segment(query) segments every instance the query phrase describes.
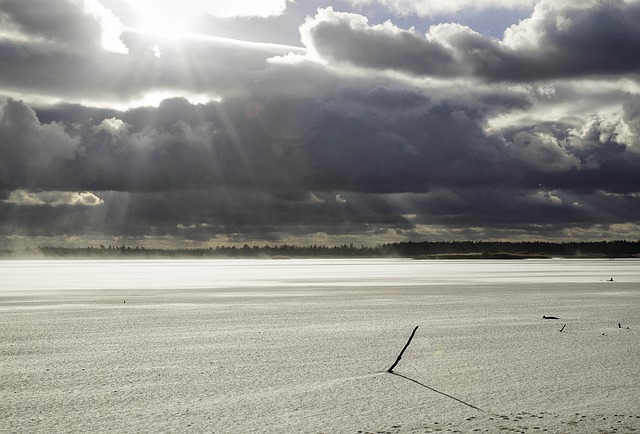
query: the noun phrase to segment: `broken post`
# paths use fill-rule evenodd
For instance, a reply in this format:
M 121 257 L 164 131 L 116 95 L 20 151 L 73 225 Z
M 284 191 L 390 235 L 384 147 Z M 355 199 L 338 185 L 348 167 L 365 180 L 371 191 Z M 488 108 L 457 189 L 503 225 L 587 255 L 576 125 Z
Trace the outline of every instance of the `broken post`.
M 393 368 L 398 364 L 401 359 L 403 354 L 409 345 L 416 332 L 418 328 L 418 326 L 416 326 L 411 334 L 411 335 L 408 340 L 404 347 L 401 351 L 396 360 L 393 364 L 387 371 L 387 372 L 391 373 L 393 372 Z

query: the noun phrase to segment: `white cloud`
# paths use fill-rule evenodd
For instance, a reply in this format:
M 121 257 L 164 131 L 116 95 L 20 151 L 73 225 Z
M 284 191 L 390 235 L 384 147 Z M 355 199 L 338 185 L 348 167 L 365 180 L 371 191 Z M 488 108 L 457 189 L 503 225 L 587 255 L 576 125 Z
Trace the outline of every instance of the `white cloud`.
M 107 133 L 114 137 L 121 137 L 127 134 L 127 124 L 123 121 L 114 117 L 108 119 L 104 119 L 99 125 L 93 127 L 92 130 L 97 133 L 102 131 Z
M 374 5 L 380 5 L 391 11 L 401 15 L 411 15 L 413 14 L 424 17 L 436 14 L 453 13 L 468 10 L 481 10 L 491 8 L 518 9 L 525 9 L 533 7 L 540 0 L 452 0 L 444 1 L 422 0 L 350 0 L 350 3 L 356 7 L 360 7 Z
M 540 191 L 527 195 L 522 199 L 528 202 L 543 205 L 558 207 L 563 205 L 563 200 L 559 197 L 551 192 Z
M 181 19 L 188 15 L 191 16 L 207 13 L 218 17 L 265 17 L 281 15 L 285 12 L 287 5 L 292 0 L 236 0 L 232 1 L 212 0 L 182 0 L 178 2 L 174 0 L 126 0 L 126 2 L 143 13 L 156 13 L 168 18 Z
M 305 202 L 310 203 L 323 203 L 326 201 L 322 199 L 318 197 L 318 196 L 311 192 L 309 192 L 305 201 Z
M 64 192 L 58 191 L 36 192 L 32 192 L 20 189 L 11 192 L 9 196 L 5 201 L 16 205 L 41 206 L 43 205 L 54 206 L 98 206 L 104 203 L 103 199 L 90 192 Z
M 567 30 L 574 20 L 571 16 L 566 13 L 566 9 L 586 9 L 592 5 L 596 4 L 598 0 L 583 0 L 578 3 L 573 0 L 537 0 L 531 3 L 537 3 L 534 8 L 531 17 L 523 20 L 505 30 L 503 41 L 504 45 L 512 49 L 535 49 L 540 48 L 541 36 L 550 30 L 554 32 L 562 32 Z
M 219 1 L 199 2 L 205 5 L 206 12 L 219 17 L 253 16 L 258 17 L 265 17 L 281 15 L 285 12 L 287 6 L 288 0 L 235 0 L 233 1 Z
M 613 114 L 597 114 L 593 115 L 580 127 L 574 128 L 569 130 L 570 135 L 568 139 L 569 143 L 576 148 L 589 149 L 596 148 L 611 142 L 626 146 L 626 149 L 631 152 L 640 152 L 640 138 L 637 133 L 640 129 L 637 125 L 637 120 L 631 119 L 624 119 L 620 113 Z
M 119 53 L 127 54 L 128 50 L 120 38 L 121 35 L 124 30 L 124 26 L 118 17 L 115 16 L 110 10 L 106 8 L 97 0 L 85 0 L 84 6 L 85 12 L 92 16 L 99 24 L 101 29 L 101 45 L 104 50 Z
M 568 151 L 559 140 L 548 134 L 537 132 L 534 133 L 523 131 L 516 134 L 511 145 L 512 154 L 518 160 L 528 167 L 541 172 L 560 172 L 582 167 L 579 159 Z

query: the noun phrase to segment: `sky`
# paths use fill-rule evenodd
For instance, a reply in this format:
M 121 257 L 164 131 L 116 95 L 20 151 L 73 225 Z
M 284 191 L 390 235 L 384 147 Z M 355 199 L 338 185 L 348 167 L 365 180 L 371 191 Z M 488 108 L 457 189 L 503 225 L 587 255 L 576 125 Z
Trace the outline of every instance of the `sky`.
M 457 240 L 568 241 L 640 240 L 640 0 L 348 0 L 332 1 L 248 0 L 222 1 L 178 0 L 0 0 L 0 248 L 117 245 L 169 248 L 196 248 L 222 245 L 349 244 L 373 246 L 388 242 Z

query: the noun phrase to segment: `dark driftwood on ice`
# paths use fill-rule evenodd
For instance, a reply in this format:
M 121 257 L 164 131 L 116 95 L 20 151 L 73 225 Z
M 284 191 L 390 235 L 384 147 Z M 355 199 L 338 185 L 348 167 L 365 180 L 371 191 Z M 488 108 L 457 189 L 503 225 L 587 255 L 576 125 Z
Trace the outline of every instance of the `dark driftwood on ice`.
M 418 328 L 418 326 L 416 326 L 411 334 L 411 335 L 408 340 L 404 347 L 401 351 L 396 360 L 393 364 L 387 371 L 387 372 L 391 373 L 393 372 L 393 368 L 398 364 L 401 359 L 403 354 L 409 345 L 416 332 Z
M 566 324 L 564 324 L 560 330 L 560 332 L 562 332 L 566 326 Z

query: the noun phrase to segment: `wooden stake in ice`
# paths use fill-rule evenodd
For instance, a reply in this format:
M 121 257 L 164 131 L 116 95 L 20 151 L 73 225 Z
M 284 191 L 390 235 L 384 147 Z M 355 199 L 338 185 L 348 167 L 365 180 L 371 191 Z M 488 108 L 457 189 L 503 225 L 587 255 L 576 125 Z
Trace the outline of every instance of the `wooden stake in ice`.
M 401 359 L 403 354 L 409 345 L 415 334 L 417 329 L 418 329 L 418 326 L 416 326 L 411 334 L 411 335 L 408 340 L 404 347 L 393 364 L 387 371 L 387 372 L 391 373 L 393 372 L 393 368 L 398 364 Z

